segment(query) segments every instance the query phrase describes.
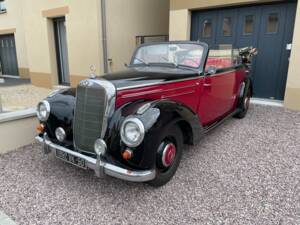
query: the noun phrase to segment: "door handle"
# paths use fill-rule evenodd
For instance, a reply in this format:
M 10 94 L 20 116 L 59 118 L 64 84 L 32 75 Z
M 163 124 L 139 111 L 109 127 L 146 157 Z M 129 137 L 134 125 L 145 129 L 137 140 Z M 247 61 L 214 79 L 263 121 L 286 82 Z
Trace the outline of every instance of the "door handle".
M 205 86 L 203 87 L 211 87 L 211 84 L 207 83 L 202 84 Z

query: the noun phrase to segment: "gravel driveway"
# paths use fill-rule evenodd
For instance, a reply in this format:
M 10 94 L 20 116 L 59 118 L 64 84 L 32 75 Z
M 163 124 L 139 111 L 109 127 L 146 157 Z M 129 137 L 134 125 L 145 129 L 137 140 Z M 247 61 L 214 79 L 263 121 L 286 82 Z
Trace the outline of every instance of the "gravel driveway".
M 199 145 L 186 148 L 180 167 L 172 181 L 167 185 L 157 189 L 144 184 L 127 183 L 113 178 L 99 179 L 95 178 L 92 172 L 82 171 L 56 159 L 52 156 L 44 156 L 41 152 L 41 147 L 36 143 L 0 157 L 0 209 L 10 216 L 20 225 L 75 224 L 85 225 L 110 224 L 210 224 L 242 225 L 300 224 L 300 112 L 289 111 L 282 108 L 265 107 L 252 105 L 247 117 L 242 120 L 231 119 L 208 135 Z

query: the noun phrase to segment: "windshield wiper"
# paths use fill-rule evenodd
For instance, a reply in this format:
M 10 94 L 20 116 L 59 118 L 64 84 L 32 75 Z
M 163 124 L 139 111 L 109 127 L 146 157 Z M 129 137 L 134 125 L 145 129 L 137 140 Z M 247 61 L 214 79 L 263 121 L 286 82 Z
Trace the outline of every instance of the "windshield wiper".
M 160 56 L 160 58 L 165 60 L 166 62 L 164 63 L 169 64 L 170 64 L 174 66 L 176 68 L 178 68 L 178 64 L 174 62 L 170 62 L 169 59 L 163 56 Z
M 149 66 L 149 63 L 148 63 L 142 59 L 137 57 L 134 57 L 134 59 L 139 61 L 140 62 L 144 65 Z

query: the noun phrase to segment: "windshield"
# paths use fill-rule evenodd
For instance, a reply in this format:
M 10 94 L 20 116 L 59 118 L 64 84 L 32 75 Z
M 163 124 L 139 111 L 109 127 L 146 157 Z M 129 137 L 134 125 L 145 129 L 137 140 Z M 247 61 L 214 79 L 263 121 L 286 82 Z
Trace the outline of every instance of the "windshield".
M 172 43 L 166 43 L 162 44 L 156 44 L 144 46 L 138 48 L 132 62 L 133 65 L 142 65 L 161 64 L 172 65 L 176 67 L 181 66 L 189 67 L 194 68 L 199 68 L 201 64 L 204 49 L 202 45 L 188 43 L 186 44 L 180 43 L 176 44 Z

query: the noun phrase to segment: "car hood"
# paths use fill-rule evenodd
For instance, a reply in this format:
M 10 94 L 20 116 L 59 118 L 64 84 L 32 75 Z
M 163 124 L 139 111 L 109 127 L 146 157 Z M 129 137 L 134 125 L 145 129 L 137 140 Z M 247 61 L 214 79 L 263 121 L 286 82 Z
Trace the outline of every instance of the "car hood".
M 107 74 L 98 78 L 107 80 L 113 83 L 117 89 L 122 89 L 129 88 L 133 86 L 148 85 L 153 83 L 154 84 L 162 82 L 171 81 L 194 77 L 200 75 L 195 71 L 177 68 L 155 67 L 150 67 L 138 67 L 132 68 L 132 67 L 120 72 L 112 73 Z

